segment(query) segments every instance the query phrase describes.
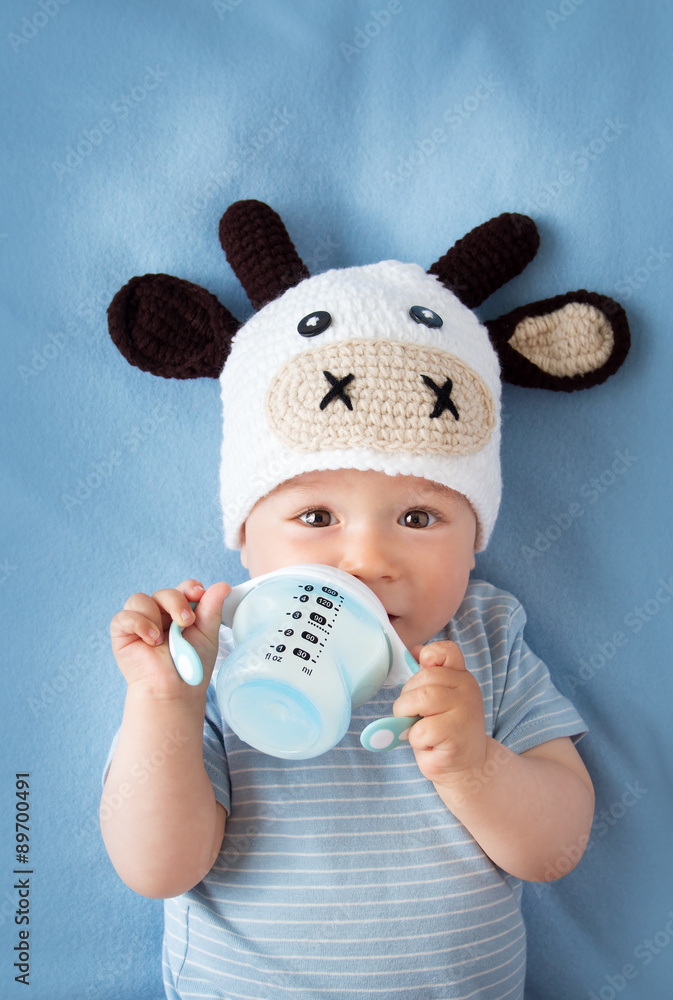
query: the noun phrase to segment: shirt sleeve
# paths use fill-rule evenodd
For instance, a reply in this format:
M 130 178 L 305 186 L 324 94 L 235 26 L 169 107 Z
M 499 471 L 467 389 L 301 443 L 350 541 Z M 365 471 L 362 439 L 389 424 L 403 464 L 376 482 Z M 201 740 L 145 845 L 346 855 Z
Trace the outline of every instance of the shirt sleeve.
M 546 665 L 531 651 L 523 637 L 526 615 L 521 605 L 516 602 L 510 616 L 507 663 L 499 699 L 494 689 L 495 703 L 494 738 L 515 752 L 520 753 L 556 738 L 568 736 L 576 743 L 587 731 L 587 726 L 571 702 L 559 692 L 553 683 Z

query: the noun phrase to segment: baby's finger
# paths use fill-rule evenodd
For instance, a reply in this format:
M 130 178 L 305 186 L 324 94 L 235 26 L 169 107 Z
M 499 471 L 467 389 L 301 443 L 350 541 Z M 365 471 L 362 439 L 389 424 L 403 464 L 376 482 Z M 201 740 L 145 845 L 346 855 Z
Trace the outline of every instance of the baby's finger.
M 406 681 L 402 693 L 410 693 L 415 690 L 431 685 L 445 686 L 451 688 L 455 688 L 463 684 L 470 676 L 465 666 L 463 655 L 456 643 L 442 642 L 419 648 L 419 663 L 421 668 Z M 399 714 L 412 714 L 404 711 Z
M 160 645 L 163 641 L 163 633 L 160 626 L 151 618 L 137 611 L 125 609 L 115 615 L 111 621 L 110 630 L 112 640 L 119 642 L 137 636 L 151 646 Z
M 393 705 L 393 716 L 427 716 L 444 713 L 450 710 L 455 702 L 455 690 L 443 684 L 428 684 L 412 687 L 408 681 L 400 695 Z
M 162 626 L 167 629 L 171 621 L 176 622 L 178 626 L 184 627 L 194 623 L 195 615 L 190 606 L 189 598 L 180 589 L 162 589 L 152 594 L 152 600 L 162 609 Z
M 415 751 L 426 752 L 442 750 L 442 766 L 449 770 L 453 770 L 460 766 L 461 748 L 465 746 L 466 735 L 457 727 L 448 727 L 444 716 L 440 715 L 423 717 L 409 732 L 409 744 Z
M 193 579 L 188 579 L 181 582 L 176 589 L 184 594 L 190 602 L 196 602 L 200 601 L 206 589 L 200 581 Z
M 195 608 L 195 622 L 184 629 L 183 638 L 195 649 L 201 660 L 203 671 L 203 679 L 206 686 L 210 678 L 217 654 L 219 633 L 222 622 L 222 606 L 225 598 L 232 588 L 228 584 L 221 582 L 209 587 Z
M 438 641 L 426 645 L 421 648 L 418 656 L 421 667 L 444 666 L 459 670 L 466 670 L 463 654 L 457 644 L 451 641 Z
M 135 612 L 149 619 L 161 632 L 166 626 L 162 617 L 162 612 L 156 601 L 146 593 L 137 593 L 130 596 L 125 603 L 123 610 L 128 611 Z
M 225 599 L 231 590 L 231 586 L 223 582 L 219 582 L 210 586 L 200 599 L 195 611 L 195 623 L 198 629 L 205 634 L 217 633 L 222 622 L 222 606 Z

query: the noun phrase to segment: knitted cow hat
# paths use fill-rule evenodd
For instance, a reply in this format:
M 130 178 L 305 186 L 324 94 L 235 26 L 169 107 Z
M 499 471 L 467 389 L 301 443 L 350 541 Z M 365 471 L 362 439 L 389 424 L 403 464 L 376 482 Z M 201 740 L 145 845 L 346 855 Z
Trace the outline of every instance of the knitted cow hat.
M 280 484 L 304 472 L 350 468 L 416 476 L 450 487 L 467 497 L 477 515 L 477 550 L 485 548 L 497 515 L 501 492 L 500 453 L 500 380 L 523 386 L 569 391 L 597 385 L 618 369 L 629 350 L 629 328 L 623 308 L 607 297 L 581 290 L 525 306 L 483 324 L 472 310 L 523 269 L 536 253 L 540 239 L 531 218 L 506 213 L 476 228 L 426 271 L 418 265 L 391 261 L 309 275 L 276 212 L 256 200 L 231 205 L 220 221 L 220 241 L 231 265 L 258 312 L 243 327 L 206 289 L 163 273 L 134 278 L 117 293 L 108 310 L 110 335 L 124 356 L 141 369 L 169 378 L 220 377 L 224 420 L 221 469 L 221 493 L 226 545 L 239 548 L 242 526 L 256 502 Z

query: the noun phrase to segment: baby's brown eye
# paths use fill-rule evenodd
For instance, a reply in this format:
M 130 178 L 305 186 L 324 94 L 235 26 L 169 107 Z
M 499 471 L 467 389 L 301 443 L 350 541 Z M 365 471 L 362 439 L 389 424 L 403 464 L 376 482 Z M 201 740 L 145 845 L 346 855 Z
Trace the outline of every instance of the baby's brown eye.
M 428 512 L 423 510 L 410 510 L 403 515 L 401 522 L 405 526 L 413 528 L 422 528 L 426 527 L 431 523 L 430 519 L 432 515 Z
M 306 524 L 310 526 L 321 527 L 330 525 L 332 516 L 329 511 L 322 509 L 315 509 L 300 515 L 300 519 Z

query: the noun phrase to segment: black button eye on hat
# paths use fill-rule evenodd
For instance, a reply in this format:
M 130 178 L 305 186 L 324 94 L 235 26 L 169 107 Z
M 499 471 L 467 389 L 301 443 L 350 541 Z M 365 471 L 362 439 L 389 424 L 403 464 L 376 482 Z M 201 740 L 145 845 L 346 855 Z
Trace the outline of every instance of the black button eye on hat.
M 415 322 L 430 328 L 439 328 L 443 326 L 443 319 L 436 313 L 427 307 L 418 305 L 414 305 L 409 309 L 409 314 Z
M 300 335 L 307 337 L 313 337 L 323 332 L 331 324 L 332 318 L 328 311 L 316 311 L 304 317 L 298 324 L 297 329 Z

